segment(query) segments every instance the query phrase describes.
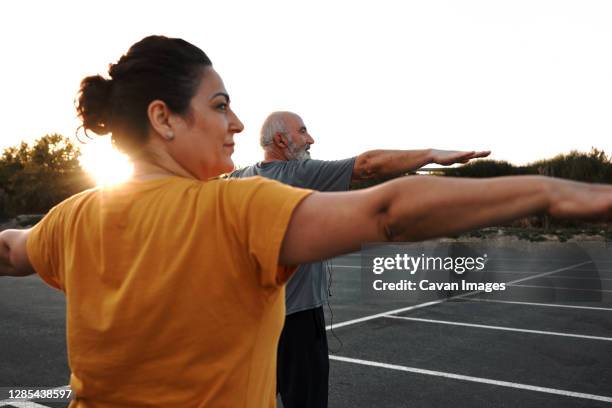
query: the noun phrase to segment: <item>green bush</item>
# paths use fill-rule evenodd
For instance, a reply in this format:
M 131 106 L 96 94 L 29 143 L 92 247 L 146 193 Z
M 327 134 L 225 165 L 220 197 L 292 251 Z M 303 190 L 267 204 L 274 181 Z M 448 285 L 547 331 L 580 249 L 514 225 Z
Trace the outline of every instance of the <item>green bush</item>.
M 517 175 L 542 174 L 561 178 L 587 182 L 612 183 L 612 156 L 607 156 L 604 151 L 593 148 L 589 153 L 573 151 L 567 154 L 561 154 L 549 159 L 540 160 L 525 166 L 515 166 L 505 161 L 485 160 L 474 161 L 463 166 L 445 170 L 443 175 L 457 177 L 471 177 L 478 178 Z
M 25 143 L 5 149 L 0 158 L 0 218 L 12 217 L 18 214 L 35 214 L 47 212 L 50 208 L 73 194 L 93 186 L 93 181 L 81 167 L 79 161 L 80 151 L 66 138 L 58 134 L 51 134 L 42 137 L 34 142 L 32 146 Z

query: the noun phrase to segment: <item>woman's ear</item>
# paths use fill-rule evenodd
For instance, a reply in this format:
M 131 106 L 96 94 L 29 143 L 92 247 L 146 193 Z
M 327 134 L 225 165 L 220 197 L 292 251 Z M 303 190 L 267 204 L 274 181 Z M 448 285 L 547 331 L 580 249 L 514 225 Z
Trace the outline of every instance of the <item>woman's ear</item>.
M 150 126 L 154 131 L 154 133 L 166 140 L 173 140 L 175 136 L 170 121 L 171 112 L 166 103 L 160 100 L 153 100 L 149 105 L 147 111 Z

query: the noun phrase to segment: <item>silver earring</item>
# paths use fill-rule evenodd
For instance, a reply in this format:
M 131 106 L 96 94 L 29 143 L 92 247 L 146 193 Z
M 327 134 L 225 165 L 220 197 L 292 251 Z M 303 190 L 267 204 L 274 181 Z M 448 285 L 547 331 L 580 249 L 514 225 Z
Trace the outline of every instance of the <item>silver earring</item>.
M 173 140 L 175 137 L 174 133 L 171 130 L 166 133 L 166 139 L 169 141 Z

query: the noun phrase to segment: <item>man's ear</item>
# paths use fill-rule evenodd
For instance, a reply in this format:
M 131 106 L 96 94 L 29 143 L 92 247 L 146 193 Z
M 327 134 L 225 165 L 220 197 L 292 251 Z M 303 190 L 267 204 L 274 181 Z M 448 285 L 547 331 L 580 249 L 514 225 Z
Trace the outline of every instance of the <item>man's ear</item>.
M 286 138 L 282 133 L 278 132 L 273 137 L 273 141 L 276 146 L 282 149 L 287 148 L 288 146 L 288 142 Z
M 150 125 L 157 135 L 161 136 L 164 140 L 170 140 L 174 138 L 174 134 L 170 122 L 170 118 L 171 112 L 166 103 L 160 100 L 153 100 L 149 105 L 147 109 L 147 113 Z

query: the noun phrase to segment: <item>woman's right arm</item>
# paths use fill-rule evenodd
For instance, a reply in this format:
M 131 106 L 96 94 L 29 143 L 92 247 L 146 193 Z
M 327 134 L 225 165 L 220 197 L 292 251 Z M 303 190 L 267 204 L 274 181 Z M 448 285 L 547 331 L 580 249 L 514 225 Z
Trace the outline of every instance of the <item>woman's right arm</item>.
M 26 252 L 26 243 L 30 230 L 5 230 L 0 232 L 0 276 L 26 276 L 34 273 Z
M 476 179 L 416 176 L 397 179 L 369 189 L 342 193 L 312 193 L 295 210 L 285 235 L 279 262 L 284 265 L 292 265 L 324 259 L 358 250 L 362 243 L 393 241 L 419 241 L 458 233 L 473 229 L 502 223 L 536 213 L 546 212 L 558 218 L 612 219 L 612 186 L 581 183 L 537 176 L 523 176 Z

